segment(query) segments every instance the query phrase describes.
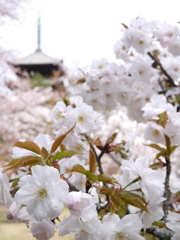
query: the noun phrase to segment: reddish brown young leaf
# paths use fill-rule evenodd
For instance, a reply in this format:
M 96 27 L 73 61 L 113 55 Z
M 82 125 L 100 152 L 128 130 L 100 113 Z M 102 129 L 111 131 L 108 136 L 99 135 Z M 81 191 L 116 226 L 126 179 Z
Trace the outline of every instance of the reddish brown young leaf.
M 66 136 L 74 129 L 76 124 L 73 126 L 73 127 L 68 130 L 68 131 L 57 138 L 52 145 L 50 153 L 51 152 L 52 154 L 55 150 L 56 152 L 56 150 L 60 145 Z
M 93 173 L 94 173 L 96 166 L 96 158 L 94 153 L 90 148 L 89 155 L 89 160 L 90 172 Z
M 126 29 L 130 28 L 126 25 L 127 24 L 121 23 L 124 28 Z
M 106 186 L 102 186 L 99 191 L 99 194 L 105 194 L 109 195 L 112 194 L 113 190 L 113 189 L 105 187 Z
M 94 143 L 97 148 L 102 149 L 103 147 L 102 143 L 99 137 L 94 141 Z
M 86 170 L 87 171 L 83 166 L 79 164 L 75 164 L 70 170 L 69 168 L 69 172 L 78 172 L 84 174 L 86 174 Z
M 47 150 L 45 150 L 47 149 L 43 147 L 41 150 L 41 155 L 43 159 L 44 160 L 48 158 L 49 154 Z
M 31 141 L 27 141 L 23 142 L 17 142 L 13 145 L 20 148 L 25 148 L 23 149 L 29 150 L 35 153 L 40 154 L 40 150 L 41 151 L 38 145 L 35 143 Z
M 137 194 L 136 194 L 129 192 L 122 192 L 121 195 L 120 194 L 122 200 L 131 205 L 141 209 L 147 212 L 148 212 L 148 210 L 145 204 L 145 200 Z
M 61 142 L 60 147 L 61 152 L 64 151 L 68 150 L 67 149 Z
M 29 166 L 40 164 L 42 161 L 42 159 L 36 156 L 25 156 L 27 157 L 23 157 L 18 159 L 13 159 L 10 163 L 5 166 L 5 167 L 9 167 L 8 168 L 6 168 L 6 172 L 7 170 L 16 169 L 20 167 L 25 166 L 31 165 Z
M 171 145 L 170 138 L 166 135 L 165 134 L 166 145 L 168 152 L 170 149 Z
M 111 135 L 107 140 L 105 144 L 105 146 L 111 144 L 115 139 L 118 133 L 115 133 Z
M 85 78 L 81 78 L 75 83 L 77 84 L 81 84 L 87 81 L 86 80 Z

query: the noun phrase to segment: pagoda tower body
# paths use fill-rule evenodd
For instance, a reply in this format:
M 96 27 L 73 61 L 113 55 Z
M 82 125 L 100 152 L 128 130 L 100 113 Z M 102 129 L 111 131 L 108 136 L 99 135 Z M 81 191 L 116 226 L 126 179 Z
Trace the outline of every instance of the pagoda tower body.
M 41 74 L 45 77 L 57 76 L 56 77 L 63 75 L 63 71 L 62 64 L 63 66 L 63 62 L 61 59 L 60 61 L 49 56 L 43 53 L 41 49 L 41 31 L 40 18 L 38 15 L 38 36 L 37 40 L 38 45 L 37 50 L 33 53 L 27 56 L 16 61 L 13 65 L 16 67 L 21 69 L 21 72 L 27 71 L 29 74 L 31 76 L 37 72 Z

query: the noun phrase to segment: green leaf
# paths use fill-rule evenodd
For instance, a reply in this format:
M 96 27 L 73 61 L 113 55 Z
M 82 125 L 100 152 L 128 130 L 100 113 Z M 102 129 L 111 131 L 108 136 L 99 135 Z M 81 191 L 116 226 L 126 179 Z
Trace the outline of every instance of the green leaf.
M 21 179 L 19 178 L 13 178 L 15 179 L 10 179 L 9 182 L 10 183 L 14 181 Z
M 52 143 L 51 151 L 49 152 L 53 153 L 55 150 L 56 152 L 56 150 L 60 145 L 66 136 L 74 129 L 76 124 L 65 133 L 60 136 L 56 139 L 55 140 L 53 144 Z
M 148 212 L 148 210 L 145 204 L 145 202 L 144 198 L 141 197 L 137 194 L 129 192 L 122 192 L 121 195 L 121 199 L 127 203 L 131 205 L 141 209 L 147 212 Z
M 173 146 L 172 147 L 171 146 L 169 150 L 169 154 L 170 156 L 173 152 L 178 146 Z
M 123 191 L 125 189 L 132 184 L 137 182 L 137 181 L 141 180 L 141 177 L 138 177 L 135 179 L 123 188 Z
M 94 181 L 98 181 L 98 176 L 97 176 L 93 174 L 88 170 L 87 170 L 82 166 L 83 165 L 78 164 L 74 165 L 70 170 L 69 168 L 69 172 L 78 172 L 83 174 L 87 176 L 88 179 L 89 177 L 89 179 Z
M 160 152 L 160 153 L 157 154 L 155 158 L 155 160 L 164 155 Z
M 98 174 L 97 178 L 98 176 L 98 181 L 109 184 L 114 184 L 112 185 L 117 184 L 119 185 L 119 183 L 115 178 L 106 176 L 101 174 Z
M 70 170 L 69 168 L 69 172 L 78 172 L 83 174 L 86 175 L 87 178 L 93 181 L 97 181 L 111 184 L 116 184 L 120 185 L 119 184 L 115 178 L 110 177 L 103 175 L 100 174 L 96 175 L 92 173 L 88 170 L 85 169 L 82 165 L 78 164 L 74 165 Z
M 87 169 L 85 174 L 87 178 L 95 182 L 98 181 L 98 176 L 93 174 L 88 170 Z
M 166 149 L 159 146 L 160 145 L 154 144 L 145 144 L 145 146 L 148 146 L 153 148 L 163 153 L 166 152 Z
M 17 179 L 13 181 L 11 185 L 11 188 L 13 188 L 18 185 L 19 179 Z
M 35 143 L 31 141 L 26 141 L 24 142 L 17 142 L 13 145 L 16 147 L 22 148 L 28 150 L 29 150 L 35 153 L 40 154 L 41 151 L 38 145 Z
M 127 205 L 127 204 L 124 200 L 123 202 L 121 198 L 120 206 L 116 213 L 120 216 L 123 217 L 126 215 Z
M 164 222 L 160 222 L 156 221 L 153 223 L 153 226 L 163 227 L 167 227 L 166 226 Z
M 73 151 L 64 151 L 62 152 L 57 152 L 55 156 L 53 156 L 53 160 L 57 160 L 58 159 L 59 160 L 63 158 L 68 158 L 73 156 L 77 154 L 79 154 L 79 152 Z
M 155 122 L 163 127 L 165 127 L 167 119 L 167 112 L 164 112 L 158 115 L 159 116 L 159 120 L 158 120 Z
M 64 151 L 68 150 L 67 149 L 61 142 L 60 147 L 61 152 Z
M 120 191 L 115 189 L 115 191 L 114 189 L 109 197 L 109 199 L 111 203 L 111 212 L 113 213 L 117 211 L 118 210 L 119 210 L 121 202 L 121 198 Z

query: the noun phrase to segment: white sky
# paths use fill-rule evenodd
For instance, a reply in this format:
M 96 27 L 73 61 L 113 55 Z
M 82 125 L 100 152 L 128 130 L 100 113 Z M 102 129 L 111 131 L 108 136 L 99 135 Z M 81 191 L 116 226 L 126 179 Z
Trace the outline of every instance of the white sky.
M 134 17 L 141 16 L 148 20 L 159 20 L 174 24 L 180 21 L 180 1 L 176 0 L 121 0 L 33 0 L 28 9 L 22 13 L 21 22 L 14 22 L 9 26 L 1 27 L 1 33 L 3 36 L 2 45 L 8 49 L 12 49 L 17 51 L 17 57 L 23 57 L 35 51 L 37 47 L 37 11 L 40 10 L 41 18 L 41 49 L 49 56 L 64 60 L 65 65 L 69 66 L 74 63 L 80 66 L 91 64 L 92 60 L 104 57 L 110 61 L 114 60 L 113 46 L 120 37 L 122 27 L 120 23 L 122 22 L 128 24 Z

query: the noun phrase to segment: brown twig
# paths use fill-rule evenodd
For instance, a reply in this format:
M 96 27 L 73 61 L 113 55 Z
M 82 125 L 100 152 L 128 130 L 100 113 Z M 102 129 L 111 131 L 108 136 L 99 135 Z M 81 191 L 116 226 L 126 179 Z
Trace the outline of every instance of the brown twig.
M 96 151 L 93 145 L 90 144 L 90 146 L 96 158 L 97 163 L 98 165 L 98 169 L 100 173 L 100 174 L 104 174 L 104 173 L 101 163 L 101 159 L 99 159 L 99 156 L 98 156 Z
M 97 153 L 93 145 L 91 143 L 90 146 L 96 158 L 96 160 L 98 165 L 98 169 L 100 173 L 100 174 L 104 174 L 104 170 L 103 170 L 101 162 L 101 158 L 104 154 L 106 151 L 106 149 L 104 148 L 102 149 L 99 155 Z
M 104 174 L 104 171 L 102 167 L 101 160 L 102 156 L 106 153 L 106 146 L 104 147 L 103 148 L 97 158 L 98 168 L 99 166 L 99 172 L 102 174 Z
M 151 57 L 160 68 L 163 73 L 168 79 L 172 87 L 177 87 L 176 84 L 175 84 L 173 79 L 172 78 L 163 67 L 161 63 L 149 52 L 147 54 Z
M 163 207 L 164 215 L 163 219 L 166 223 L 167 219 L 168 213 L 169 202 L 170 196 L 170 191 L 169 182 L 171 171 L 171 166 L 170 159 L 167 157 L 165 158 L 166 162 L 166 172 L 165 183 L 165 187 L 164 196 L 166 199 L 163 203 Z
M 151 226 L 150 228 L 146 229 L 146 233 L 152 234 L 153 236 L 157 237 L 161 240 L 170 240 L 171 238 L 174 234 L 175 233 L 171 230 L 170 230 L 163 228 L 159 228 L 155 226 Z

